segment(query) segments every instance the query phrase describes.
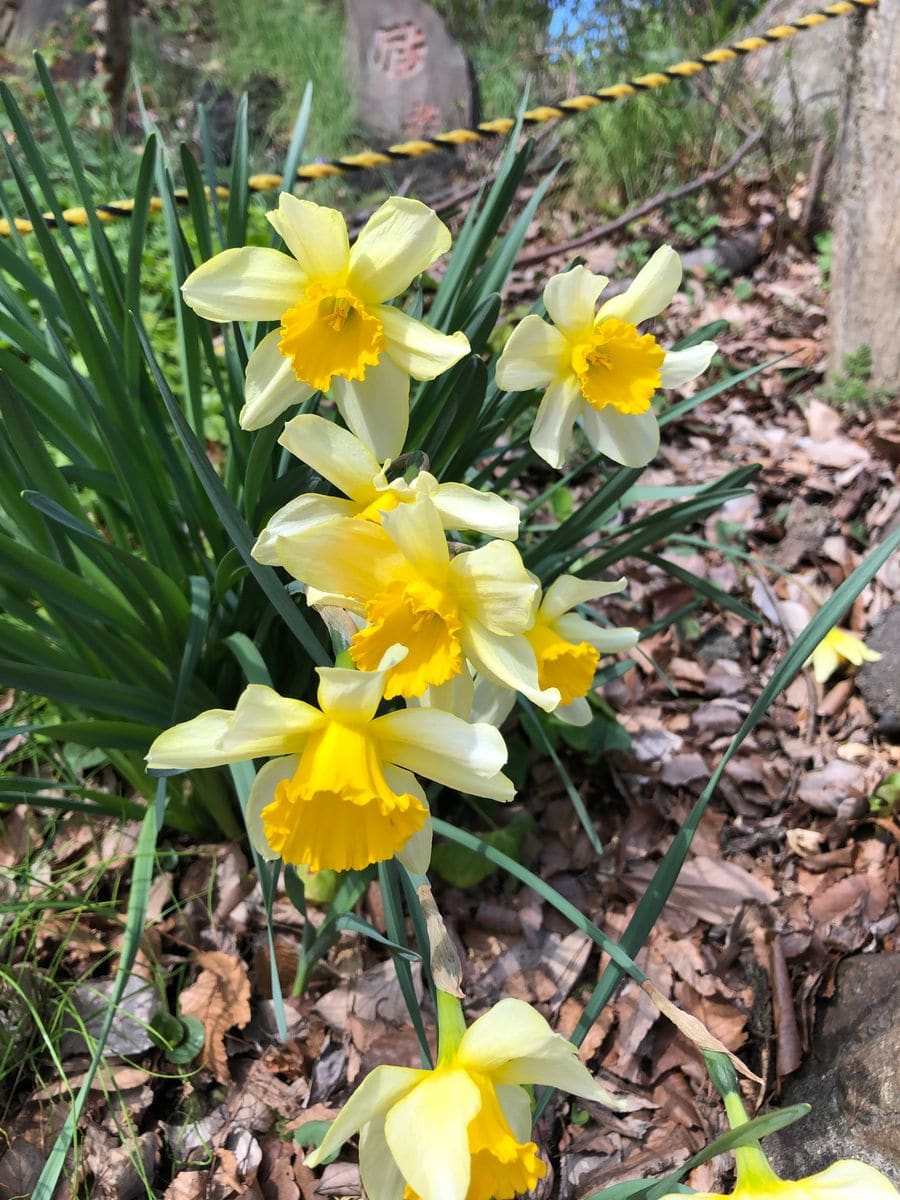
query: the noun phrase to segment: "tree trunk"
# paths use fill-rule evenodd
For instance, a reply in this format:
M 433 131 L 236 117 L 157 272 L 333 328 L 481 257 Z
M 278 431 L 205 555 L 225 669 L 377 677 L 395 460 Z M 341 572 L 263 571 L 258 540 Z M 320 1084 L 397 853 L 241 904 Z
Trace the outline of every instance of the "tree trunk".
M 849 19 L 836 166 L 836 187 L 829 308 L 830 366 L 839 370 L 844 356 L 866 344 L 872 352 L 872 385 L 895 388 L 900 378 L 900 339 L 897 335 L 897 314 L 900 309 L 900 99 L 900 2 L 885 0 L 864 16 Z
M 112 113 L 114 126 L 120 131 L 124 130 L 131 46 L 129 0 L 106 0 L 106 26 L 102 59 L 102 64 L 107 74 L 106 91 Z

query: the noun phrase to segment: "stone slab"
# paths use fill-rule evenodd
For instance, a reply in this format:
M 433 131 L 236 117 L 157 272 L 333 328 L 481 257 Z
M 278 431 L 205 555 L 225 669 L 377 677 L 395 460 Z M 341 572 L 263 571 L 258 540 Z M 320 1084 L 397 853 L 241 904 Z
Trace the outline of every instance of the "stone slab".
M 345 0 L 346 18 L 345 60 L 348 80 L 356 102 L 358 120 L 375 141 L 386 142 L 426 137 L 455 126 L 468 125 L 476 115 L 477 103 L 470 64 L 458 43 L 451 37 L 441 17 L 423 0 Z
M 766 1139 L 765 1146 L 776 1170 L 786 1178 L 800 1178 L 815 1173 L 839 1158 L 856 1158 L 865 1161 L 900 1185 L 900 1010 L 900 954 L 861 954 L 840 964 L 835 995 L 820 1006 L 812 1050 L 801 1070 L 787 1081 L 782 1099 L 785 1106 L 806 1101 L 814 1107 L 805 1119 Z

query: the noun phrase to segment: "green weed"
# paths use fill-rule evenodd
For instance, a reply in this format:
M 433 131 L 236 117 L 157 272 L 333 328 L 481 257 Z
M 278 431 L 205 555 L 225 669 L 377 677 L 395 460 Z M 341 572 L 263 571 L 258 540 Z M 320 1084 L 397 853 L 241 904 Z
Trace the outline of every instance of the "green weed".
M 896 389 L 873 386 L 871 382 L 873 370 L 871 349 L 863 344 L 844 357 L 841 370 L 829 372 L 824 383 L 818 390 L 819 397 L 826 403 L 852 414 L 863 413 L 871 416 L 886 406 L 898 395 Z

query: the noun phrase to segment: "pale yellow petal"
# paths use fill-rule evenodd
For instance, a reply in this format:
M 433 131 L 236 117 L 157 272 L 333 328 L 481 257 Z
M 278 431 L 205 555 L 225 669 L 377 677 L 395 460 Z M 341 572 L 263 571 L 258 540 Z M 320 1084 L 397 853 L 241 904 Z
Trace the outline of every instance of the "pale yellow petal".
M 886 1176 L 874 1168 L 857 1160 L 839 1160 L 821 1172 L 796 1182 L 796 1200 L 896 1200 L 898 1191 Z
M 184 770 L 222 765 L 240 760 L 241 756 L 236 756 L 222 749 L 221 742 L 234 715 L 232 711 L 219 709 L 207 711 L 188 721 L 180 723 L 164 731 L 153 742 L 146 757 L 148 769 L 156 771 L 169 770 Z
M 413 564 L 417 571 L 427 577 L 443 577 L 450 559 L 448 546 L 440 516 L 432 502 L 424 496 L 420 496 L 412 503 L 402 505 L 382 517 L 382 525 L 391 540 L 409 563 Z
M 244 818 L 249 840 L 257 852 L 264 861 L 272 861 L 280 856 L 269 844 L 265 834 L 263 821 L 261 815 L 263 809 L 273 802 L 277 785 L 283 781 L 291 779 L 296 772 L 299 762 L 298 755 L 288 755 L 271 760 L 262 766 L 256 775 L 248 797 Z
M 402 450 L 406 438 L 409 416 L 409 375 L 395 364 L 387 354 L 383 354 L 378 364 L 368 368 L 364 379 L 351 381 L 336 376 L 332 381 L 331 391 L 340 414 L 350 429 L 372 452 L 380 462 L 398 457 Z
M 319 680 L 317 699 L 322 711 L 334 719 L 348 718 L 355 724 L 372 720 L 383 697 L 385 682 L 385 670 L 371 671 L 332 667 L 318 667 Z M 403 653 L 393 656 L 394 664 L 405 656 L 405 648 Z
M 385 1114 L 381 1114 L 364 1125 L 360 1133 L 359 1150 L 360 1176 L 368 1200 L 403 1200 L 406 1185 L 387 1144 L 385 1136 Z
M 189 275 L 182 287 L 183 300 L 200 316 L 215 321 L 248 320 L 280 320 L 283 313 L 294 305 L 306 285 L 306 276 L 293 258 L 276 250 L 262 247 L 250 246 L 225 250 L 203 264 Z
M 499 729 L 511 712 L 515 704 L 517 692 L 511 688 L 482 675 L 477 675 L 474 681 L 474 692 L 470 710 L 469 719 L 474 722 L 485 722 Z
M 497 386 L 505 391 L 519 391 L 546 386 L 566 376 L 571 371 L 571 353 L 568 341 L 561 332 L 533 313 L 524 318 L 513 331 L 505 345 L 496 366 L 495 379 Z
M 413 874 L 426 874 L 431 863 L 433 832 L 432 822 L 429 816 L 424 823 L 421 829 L 412 835 L 406 843 L 396 854 L 397 859 Z M 427 795 L 412 773 L 397 766 L 386 764 L 384 768 L 384 775 L 389 787 L 398 795 L 409 794 L 415 796 L 427 810 Z
M 350 251 L 350 270 L 348 285 L 353 292 L 368 302 L 382 302 L 400 295 L 414 279 L 450 248 L 451 236 L 447 227 L 430 208 L 418 201 L 403 197 L 391 197 L 370 217 Z
M 558 706 L 553 713 L 554 718 L 564 724 L 576 727 L 583 727 L 589 725 L 593 719 L 594 714 L 589 702 L 585 697 L 577 697 L 568 704 Z
M 516 1086 L 498 1085 L 495 1089 L 499 1104 L 516 1140 L 521 1143 L 531 1141 L 532 1119 L 531 1101 L 528 1094 L 523 1088 Z
M 541 1015 L 523 1001 L 508 997 L 497 1004 L 468 1028 L 460 1045 L 457 1062 L 473 1071 L 484 1071 L 498 1084 L 542 1084 L 556 1087 L 582 1097 L 609 1103 L 609 1096 L 595 1081 L 578 1059 L 576 1046 L 554 1032 Z
M 242 428 L 252 430 L 268 425 L 288 409 L 303 402 L 313 395 L 313 389 L 308 385 L 297 380 L 289 360 L 282 355 L 279 348 L 280 330 L 275 330 L 266 336 L 253 351 L 247 364 L 245 386 L 245 401 L 238 420 Z
M 280 193 L 278 209 L 266 214 L 269 221 L 281 237 L 310 281 L 329 283 L 339 287 L 344 284 L 349 268 L 349 242 L 345 220 L 341 212 L 296 197 L 288 193 Z
M 621 413 L 611 405 L 599 411 L 586 404 L 582 408 L 581 417 L 585 435 L 593 447 L 617 463 L 630 467 L 646 466 L 657 454 L 659 447 L 659 428 L 656 417 L 652 410 L 637 414 Z
M 596 275 L 584 266 L 577 266 L 566 272 L 552 277 L 544 288 L 543 299 L 549 316 L 559 330 L 575 341 L 589 335 L 594 323 L 596 301 L 608 282 L 608 277 L 601 275 Z
M 373 481 L 382 466 L 367 445 L 356 436 L 323 417 L 313 414 L 301 414 L 287 423 L 278 441 L 301 461 L 305 463 L 345 495 L 364 507 L 376 498 L 376 490 Z
M 355 1090 L 331 1126 L 319 1147 L 305 1158 L 305 1165 L 315 1167 L 341 1147 L 346 1140 L 355 1134 L 366 1124 L 384 1114 L 404 1096 L 412 1090 L 428 1073 L 424 1071 L 394 1066 L 377 1066 Z
M 418 380 L 430 380 L 445 372 L 471 351 L 465 333 L 458 331 L 449 335 L 439 331 L 393 307 L 381 306 L 377 310 L 377 316 L 381 320 L 387 342 L 386 353 L 399 368 Z
M 612 654 L 632 649 L 639 639 L 639 631 L 630 627 L 614 627 L 602 626 L 586 619 L 575 613 L 566 613 L 554 621 L 553 628 L 564 640 L 577 644 L 584 641 L 598 649 L 601 653 Z
M 509 541 L 494 541 L 477 549 L 456 555 L 449 566 L 455 594 L 462 609 L 491 631 L 500 634 L 518 634 L 524 632 L 532 626 L 539 599 L 539 585 L 525 568 L 518 550 Z
M 555 469 L 561 469 L 572 441 L 573 427 L 576 419 L 586 407 L 577 379 L 572 375 L 559 382 L 553 383 L 545 392 L 540 403 L 530 435 L 530 444 L 537 454 Z
M 514 689 L 546 711 L 553 711 L 561 701 L 560 692 L 555 688 L 541 689 L 538 682 L 537 662 L 531 645 L 523 635 L 505 636 L 496 634 L 470 617 L 466 622 L 461 633 L 461 642 L 465 653 L 475 669 L 501 685 Z
M 292 500 L 276 512 L 261 532 L 251 552 L 258 562 L 271 566 L 281 566 L 277 548 L 278 538 L 292 539 L 318 526 L 335 520 L 355 516 L 359 508 L 354 502 L 337 497 L 309 493 Z
M 440 515 L 444 528 L 450 530 L 475 530 L 490 536 L 513 541 L 518 536 L 519 512 L 517 506 L 492 493 L 480 492 L 462 483 L 440 483 L 432 495 L 433 502 Z M 423 472 L 413 483 L 414 489 L 420 478 Z
M 772 1183 L 764 1195 L 755 1187 L 743 1187 L 728 1195 L 720 1193 L 696 1193 L 691 1200 L 733 1200 L 775 1200 L 897 1200 L 898 1191 L 882 1173 L 856 1160 L 840 1160 L 818 1174 L 796 1181 L 783 1180 Z M 683 1194 L 668 1193 L 660 1200 L 683 1200 Z
M 387 1115 L 385 1130 L 387 1142 L 401 1172 L 411 1190 L 422 1200 L 465 1200 L 470 1178 L 470 1155 L 468 1143 L 468 1125 L 481 1109 L 480 1090 L 464 1071 L 451 1070 L 432 1074 L 390 1109 Z
M 347 518 L 317 527 L 295 537 L 277 538 L 275 548 L 280 562 L 291 575 L 319 591 L 349 596 L 367 601 L 383 590 L 393 575 L 403 567 L 403 560 L 384 530 L 373 522 Z
M 407 706 L 412 707 L 421 707 L 437 709 L 450 713 L 464 720 L 470 720 L 473 705 L 474 689 L 474 681 L 468 669 L 464 669 L 445 683 L 426 688 L 421 697 L 407 699 Z
M 683 350 L 667 352 L 660 370 L 661 386 L 665 388 L 677 388 L 693 380 L 707 369 L 717 350 L 716 343 L 709 341 L 705 341 Z
M 597 316 L 597 322 L 612 317 L 636 325 L 657 315 L 670 304 L 680 285 L 682 276 L 682 268 L 679 256 L 670 246 L 662 246 L 657 250 L 623 294 L 612 298 L 602 305 Z
M 266 685 L 250 684 L 239 697 L 232 721 L 221 740 L 222 749 L 233 755 L 230 762 L 295 752 L 300 748 L 306 735 L 320 727 L 324 720 L 321 711 L 302 701 L 282 696 Z
M 432 770 L 446 773 L 449 763 L 463 768 L 482 778 L 489 778 L 501 771 L 507 760 L 507 750 L 504 740 L 496 728 L 487 724 L 471 724 L 445 711 L 420 707 L 413 707 L 386 713 L 372 723 L 372 732 L 382 747 L 385 760 L 440 782 L 441 774 L 433 774 Z
M 544 619 L 551 622 L 569 610 L 579 605 L 623 591 L 628 586 L 625 576 L 613 581 L 590 580 L 571 575 L 561 575 L 549 586 L 544 594 L 540 607 L 541 614 Z

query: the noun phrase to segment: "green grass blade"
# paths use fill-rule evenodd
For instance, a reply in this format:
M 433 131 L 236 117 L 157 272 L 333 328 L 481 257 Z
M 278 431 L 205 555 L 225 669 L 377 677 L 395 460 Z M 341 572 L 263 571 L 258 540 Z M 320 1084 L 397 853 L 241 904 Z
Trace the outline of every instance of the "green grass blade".
M 620 971 L 642 983 L 647 977 L 625 951 L 587 918 L 568 900 L 538 876 L 501 851 L 474 835 L 438 818 L 432 818 L 434 832 L 482 856 L 533 889 L 577 928 L 586 934 L 603 950 L 608 954 Z
M 285 623 L 317 665 L 327 665 L 330 661 L 325 650 L 314 634 L 303 612 L 295 606 L 280 583 L 273 569 L 257 563 L 250 553 L 254 540 L 250 531 L 215 472 L 204 449 L 197 440 L 175 400 L 157 361 L 143 328 L 139 326 L 138 330 L 144 352 L 170 417 L 181 440 L 189 460 L 231 540 L 259 585 Z
M 630 956 L 637 954 L 657 920 L 677 880 L 706 807 L 728 763 L 765 713 L 777 695 L 787 687 L 806 662 L 813 650 L 883 565 L 900 546 L 900 530 L 897 530 L 866 557 L 823 606 L 786 652 L 725 752 L 683 826 L 677 833 L 639 903 L 621 941 L 621 945 Z M 578 1045 L 618 985 L 623 973 L 618 964 L 612 962 L 597 983 L 571 1039 Z
M 751 624 L 761 624 L 761 617 L 746 605 L 709 581 L 692 573 L 671 559 L 663 559 L 651 553 L 642 552 L 637 556 L 649 564 L 657 567 L 685 584 L 708 599 L 718 607 L 733 612 Z
M 423 1065 L 427 1069 L 433 1067 L 433 1062 L 419 1002 L 416 996 L 411 970 L 396 861 L 392 859 L 378 864 L 378 873 L 388 935 L 393 945 L 402 947 L 402 952 L 391 951 L 398 982 L 414 1029 L 416 1033 Z
M 534 712 L 529 702 L 519 697 L 519 708 L 523 726 L 533 746 L 550 757 L 583 829 L 594 851 L 600 856 L 603 852 L 603 847 L 583 799 L 547 735 L 540 720 Z

